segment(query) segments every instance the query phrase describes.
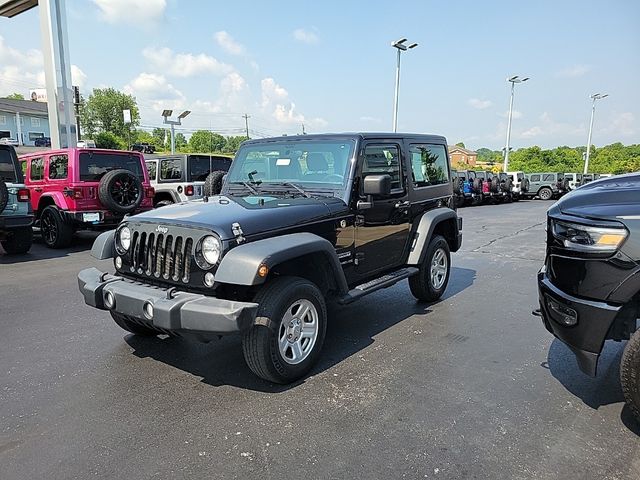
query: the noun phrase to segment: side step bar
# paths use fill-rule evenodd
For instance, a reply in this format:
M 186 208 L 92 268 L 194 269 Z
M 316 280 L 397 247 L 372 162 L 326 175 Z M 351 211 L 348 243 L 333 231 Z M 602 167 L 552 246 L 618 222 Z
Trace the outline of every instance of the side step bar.
M 419 272 L 419 269 L 415 267 L 406 267 L 355 287 L 346 294 L 338 299 L 338 304 L 348 304 L 353 302 L 368 294 L 372 293 L 381 289 L 387 288 Z

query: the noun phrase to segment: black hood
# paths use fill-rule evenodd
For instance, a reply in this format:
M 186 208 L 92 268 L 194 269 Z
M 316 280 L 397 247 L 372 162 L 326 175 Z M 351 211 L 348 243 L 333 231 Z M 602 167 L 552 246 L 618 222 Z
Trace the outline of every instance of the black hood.
M 595 181 L 582 186 L 563 197 L 551 208 L 550 213 L 558 208 L 562 213 L 587 218 L 613 218 L 640 214 L 640 173 L 625 174 Z
M 168 225 L 192 226 L 209 229 L 216 232 L 224 241 L 233 238 L 231 227 L 233 223 L 239 223 L 245 236 L 264 233 L 273 230 L 279 230 L 316 222 L 330 218 L 344 211 L 347 207 L 341 199 L 330 197 L 307 198 L 301 197 L 285 198 L 281 196 L 258 195 L 245 197 L 229 196 L 210 196 L 207 202 L 200 200 L 171 205 L 136 215 L 131 220 Z

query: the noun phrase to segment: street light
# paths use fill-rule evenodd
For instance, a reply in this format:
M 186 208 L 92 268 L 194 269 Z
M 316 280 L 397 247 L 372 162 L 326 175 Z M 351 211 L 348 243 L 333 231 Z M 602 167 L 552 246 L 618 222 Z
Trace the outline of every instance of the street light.
M 592 99 L 592 108 L 590 124 L 586 154 L 583 174 L 587 174 L 588 170 L 590 154 L 590 149 L 592 137 L 592 132 L 594 120 L 595 106 L 596 100 L 606 98 L 609 94 L 604 94 L 596 93 L 598 94 L 593 94 L 589 97 Z
M 529 77 L 520 78 L 518 75 L 507 78 L 507 81 L 511 83 L 511 92 L 508 119 L 507 132 L 505 149 L 504 163 L 503 168 L 504 172 L 508 172 L 508 166 L 510 147 L 510 140 L 511 130 L 512 116 L 514 96 L 514 88 L 516 83 L 522 83 L 528 81 Z
M 174 154 L 175 152 L 175 131 L 174 129 L 175 125 L 181 125 L 181 121 L 191 113 L 191 111 L 186 110 L 179 115 L 177 120 L 169 120 L 173 113 L 173 110 L 164 109 L 162 115 L 164 120 L 164 124 L 167 124 L 171 126 L 171 153 Z
M 396 78 L 395 87 L 394 104 L 393 127 L 393 132 L 397 132 L 398 99 L 399 95 L 400 68 L 400 64 L 401 52 L 409 49 L 413 49 L 419 45 L 417 43 L 413 43 L 409 45 L 406 45 L 407 39 L 403 38 L 391 43 L 391 46 L 397 49 L 397 59 Z

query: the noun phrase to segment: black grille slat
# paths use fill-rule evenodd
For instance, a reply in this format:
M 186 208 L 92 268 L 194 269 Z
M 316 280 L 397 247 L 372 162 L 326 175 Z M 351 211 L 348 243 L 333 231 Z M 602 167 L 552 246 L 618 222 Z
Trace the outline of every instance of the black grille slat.
M 138 243 L 137 262 L 138 268 L 143 270 L 146 269 L 145 261 L 146 259 L 146 242 L 147 234 L 145 232 L 141 233 Z
M 183 241 L 182 237 L 176 237 L 174 259 L 174 269 L 172 277 L 174 281 L 179 281 L 182 276 L 182 272 L 181 272 L 183 265 Z
M 137 268 L 138 252 L 139 247 L 138 242 L 139 235 L 138 232 L 134 232 L 132 240 L 132 266 L 134 269 Z
M 165 252 L 163 278 L 168 279 L 172 276 L 173 263 L 174 257 L 172 248 L 173 242 L 173 237 L 170 235 L 168 235 L 166 241 L 164 252 Z
M 148 237 L 147 243 L 146 254 L 146 258 L 145 262 L 146 272 L 147 275 L 151 275 L 153 270 L 153 261 L 154 259 L 153 252 L 155 244 L 155 237 L 154 233 L 150 233 Z
M 192 255 L 193 239 L 188 238 L 185 244 L 184 258 L 187 260 L 184 263 L 184 267 L 182 279 L 183 283 L 188 283 L 190 278 L 190 270 L 191 264 L 190 260 Z
M 155 277 L 160 277 L 163 268 L 164 262 L 164 235 L 159 234 L 156 241 L 155 251 L 154 268 L 153 267 Z

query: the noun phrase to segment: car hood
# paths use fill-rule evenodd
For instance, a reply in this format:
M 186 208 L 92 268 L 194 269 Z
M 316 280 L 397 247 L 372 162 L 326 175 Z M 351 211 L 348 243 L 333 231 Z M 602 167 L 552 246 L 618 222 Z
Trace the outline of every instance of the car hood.
M 565 214 L 588 218 L 599 219 L 606 218 L 611 219 L 632 217 L 640 215 L 640 173 L 621 175 L 591 182 L 571 192 L 559 200 L 550 211 L 557 210 Z
M 340 211 L 346 210 L 346 206 L 341 199 L 330 197 L 322 197 L 306 198 L 302 197 L 288 198 L 280 196 L 260 195 L 240 197 L 220 195 L 209 197 L 208 201 L 198 200 L 171 205 L 131 217 L 129 221 L 138 221 L 168 225 L 190 226 L 209 229 L 216 232 L 224 241 L 233 238 L 232 223 L 239 223 L 245 236 L 249 236 L 316 222 L 333 217 Z

